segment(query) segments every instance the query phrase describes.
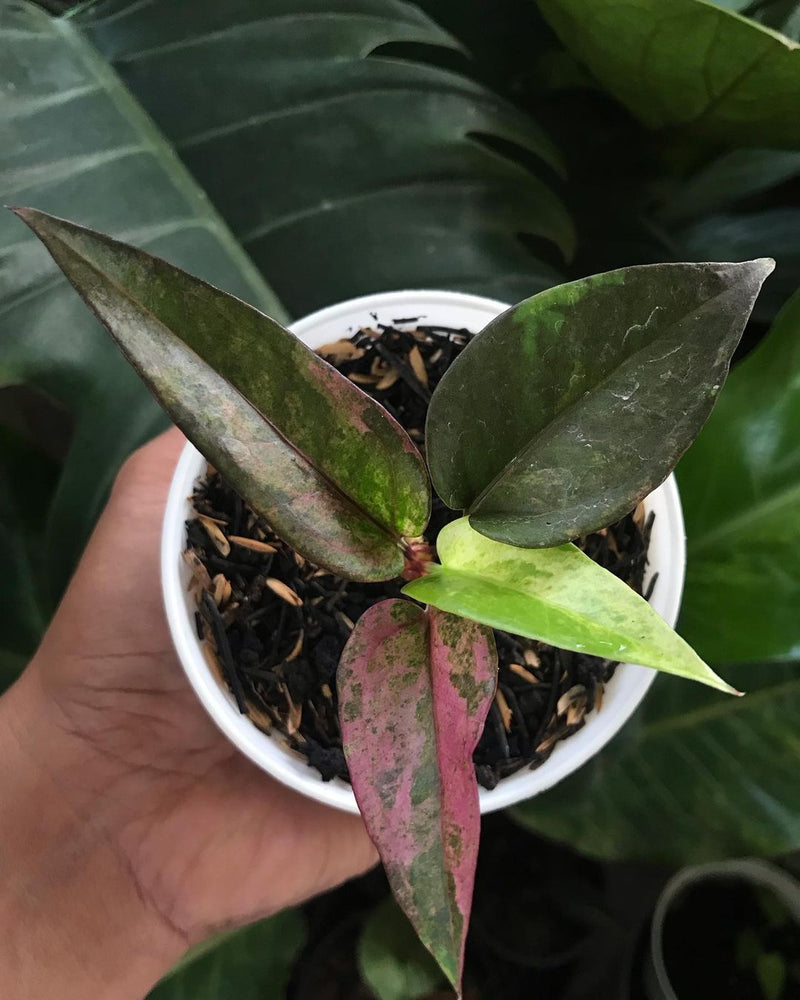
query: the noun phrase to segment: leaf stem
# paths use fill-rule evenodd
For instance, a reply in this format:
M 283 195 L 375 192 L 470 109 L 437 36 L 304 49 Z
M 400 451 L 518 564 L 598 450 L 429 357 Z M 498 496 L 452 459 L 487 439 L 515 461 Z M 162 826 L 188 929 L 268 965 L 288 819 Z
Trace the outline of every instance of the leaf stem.
M 402 538 L 401 545 L 405 562 L 402 574 L 403 579 L 410 581 L 425 575 L 434 559 L 434 553 L 432 547 L 423 537 L 419 536 L 415 538 Z

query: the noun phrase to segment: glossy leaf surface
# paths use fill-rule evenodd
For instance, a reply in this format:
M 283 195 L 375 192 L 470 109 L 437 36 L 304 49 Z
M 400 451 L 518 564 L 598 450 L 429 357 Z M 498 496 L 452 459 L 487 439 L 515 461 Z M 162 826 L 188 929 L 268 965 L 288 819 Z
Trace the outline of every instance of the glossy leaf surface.
M 304 944 L 307 932 L 304 918 L 299 910 L 288 909 L 276 915 L 203 944 L 194 949 L 174 971 L 160 982 L 148 995 L 147 1000 L 284 1000 L 292 968 Z
M 716 662 L 800 657 L 800 292 L 796 293 L 779 315 L 768 336 L 734 371 L 707 426 L 679 466 L 679 479 L 687 531 L 687 574 L 679 630 L 703 655 Z
M 422 459 L 410 439 L 386 411 L 281 326 L 245 303 L 146 253 L 65 221 L 26 208 L 18 213 L 33 229 L 178 426 L 285 540 L 313 561 L 352 578 L 383 579 L 398 575 L 403 565 L 396 539 L 420 534 L 426 524 L 430 502 L 427 476 Z
M 774 263 L 767 259 L 740 264 L 662 264 L 626 268 L 558 286 L 520 303 L 491 322 L 450 367 L 435 392 L 426 421 L 428 457 L 435 489 L 450 507 L 468 510 L 472 526 L 490 537 L 519 546 L 553 546 L 616 521 L 664 480 L 707 419 L 761 285 Z
M 491 630 L 436 610 L 424 611 L 409 601 L 387 600 L 373 606 L 360 618 L 342 654 L 337 676 L 342 736 L 354 792 L 368 830 L 380 853 L 393 893 L 422 940 L 457 990 L 460 983 L 465 939 L 469 920 L 480 831 L 478 790 L 471 756 L 483 729 L 496 686 L 497 660 Z
M 379 290 L 420 287 L 465 290 L 515 301 L 561 280 L 553 267 L 541 261 L 518 240 L 519 232 L 537 236 L 570 254 L 575 240 L 571 220 L 553 190 L 550 166 L 561 167 L 552 144 L 532 119 L 469 77 L 434 66 L 437 57 L 451 61 L 457 42 L 414 5 L 393 0 L 243 0 L 223 4 L 216 0 L 107 0 L 80 11 L 75 20 L 114 67 L 169 140 L 292 313 L 298 315 L 350 297 Z M 540 162 L 546 181 L 518 161 Z M 413 56 L 396 54 L 402 43 L 414 43 Z
M 547 642 L 558 647 L 652 667 L 725 690 L 731 690 L 660 617 L 642 597 L 571 544 L 545 549 L 524 549 L 492 541 L 471 528 L 467 518 L 449 523 L 438 536 L 437 549 L 441 565 L 432 564 L 427 574 L 405 585 L 403 592 L 417 600 L 486 625 Z
M 588 66 L 601 83 L 645 124 L 653 128 L 683 127 L 722 144 L 797 148 L 800 144 L 800 48 L 798 44 L 770 29 L 702 0 L 629 0 L 623 5 L 614 0 L 538 0 L 539 7 L 569 49 Z
M 774 856 L 800 847 L 800 784 L 797 780 L 797 734 L 800 723 L 800 662 L 778 664 L 750 664 L 726 668 L 728 679 L 749 691 L 744 698 L 728 698 L 694 685 L 678 685 L 660 677 L 634 717 L 605 749 L 560 785 L 515 808 L 512 815 L 541 834 L 567 843 L 589 855 L 609 859 L 648 860 L 678 865 L 746 855 Z
M 52 213 L 78 217 L 85 223 L 165 257 L 282 319 L 279 303 L 178 159 L 106 64 L 70 23 L 53 20 L 39 7 L 21 0 L 2 0 L 0 14 L 0 204 L 32 203 Z M 37 388 L 59 403 L 74 420 L 74 434 L 47 517 L 42 556 L 49 609 L 55 605 L 84 546 L 119 465 L 131 451 L 168 424 L 161 411 L 33 235 L 10 212 L 0 211 L 0 385 L 22 383 Z

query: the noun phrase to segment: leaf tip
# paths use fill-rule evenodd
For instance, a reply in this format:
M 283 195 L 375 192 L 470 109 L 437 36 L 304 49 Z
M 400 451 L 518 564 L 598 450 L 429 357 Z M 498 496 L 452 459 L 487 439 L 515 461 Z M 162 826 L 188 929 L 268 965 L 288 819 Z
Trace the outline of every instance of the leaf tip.
M 776 262 L 774 258 L 770 257 L 760 257 L 745 263 L 750 266 L 752 270 L 760 272 L 762 282 L 775 270 Z
M 6 205 L 4 207 L 21 219 L 25 223 L 35 232 L 36 228 L 35 221 L 46 214 L 34 208 L 26 206 Z
M 715 672 L 710 670 L 710 667 L 709 670 L 713 679 L 708 683 L 723 693 L 736 697 L 743 697 L 745 692 L 740 691 L 729 684 Z

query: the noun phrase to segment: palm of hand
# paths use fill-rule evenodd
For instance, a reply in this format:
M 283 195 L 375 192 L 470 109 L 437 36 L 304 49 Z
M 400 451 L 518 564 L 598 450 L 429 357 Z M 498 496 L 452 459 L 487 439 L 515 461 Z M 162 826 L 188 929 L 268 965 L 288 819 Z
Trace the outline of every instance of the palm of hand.
M 377 859 L 359 818 L 336 812 L 301 797 L 266 777 L 228 743 L 203 712 L 177 664 L 162 609 L 158 569 L 160 529 L 169 477 L 184 439 L 173 430 L 137 453 L 125 467 L 69 591 L 24 682 L 43 693 L 42 725 L 60 733 L 61 752 L 44 756 L 34 733 L 17 734 L 85 827 L 112 844 L 142 900 L 189 944 L 219 930 L 277 911 L 366 869 Z

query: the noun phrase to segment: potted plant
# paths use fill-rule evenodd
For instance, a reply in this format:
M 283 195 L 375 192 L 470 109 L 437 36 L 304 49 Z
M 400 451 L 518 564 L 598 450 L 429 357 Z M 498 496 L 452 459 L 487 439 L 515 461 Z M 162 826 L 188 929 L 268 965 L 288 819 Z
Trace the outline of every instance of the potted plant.
M 175 470 L 164 522 L 162 568 L 166 608 L 174 641 L 186 673 L 201 701 L 222 730 L 254 762 L 291 787 L 332 806 L 352 812 L 359 811 L 351 785 L 338 778 L 323 782 L 317 769 L 307 767 L 307 756 L 286 752 L 283 741 L 275 739 L 275 725 L 268 736 L 242 715 L 227 685 L 220 684 L 216 670 L 208 668 L 208 644 L 198 637 L 195 621 L 197 607 L 192 570 L 184 558 L 187 541 L 186 522 L 198 517 L 192 497 L 197 484 L 206 482 L 206 459 L 190 443 Z M 653 670 L 628 663 L 617 666 L 610 680 L 603 685 L 602 711 L 587 713 L 589 724 L 581 728 L 571 727 L 572 735 L 550 748 L 554 751 L 534 771 L 525 766 L 503 778 L 494 789 L 480 788 L 480 806 L 482 814 L 530 798 L 564 778 L 596 753 L 628 719 L 656 676 Z M 324 309 L 292 325 L 291 329 L 312 350 L 341 342 L 342 335 L 376 325 L 376 321 L 424 315 L 426 325 L 479 331 L 508 307 L 494 300 L 451 292 L 404 291 L 370 295 Z M 640 583 L 651 605 L 672 626 L 679 610 L 684 564 L 684 537 L 680 503 L 672 475 L 642 502 L 646 520 L 654 516 L 648 539 L 646 571 Z M 500 675 L 519 691 L 529 692 L 530 670 L 520 676 L 509 669 L 500 655 Z M 512 716 L 510 737 L 512 745 L 517 719 Z M 235 549 L 231 558 L 251 558 Z M 218 562 L 207 570 L 212 576 L 222 565 Z M 213 552 L 203 529 L 198 535 Z M 545 653 L 540 651 L 544 671 L 547 667 Z M 561 694 L 572 687 L 565 679 Z M 540 722 L 535 718 L 529 725 L 532 731 Z M 223 525 L 220 530 L 236 534 L 230 527 Z M 286 642 L 291 656 L 293 637 Z M 366 367 L 366 357 L 354 367 Z M 303 712 L 303 730 L 309 713 Z M 519 708 L 527 708 L 521 695 Z
M 495 697 L 498 661 L 492 629 L 609 659 L 624 659 L 732 690 L 679 638 L 640 595 L 582 553 L 571 541 L 615 522 L 661 484 L 705 421 L 726 375 L 731 357 L 771 261 L 736 264 L 667 264 L 628 268 L 550 289 L 505 311 L 469 342 L 445 372 L 430 400 L 425 431 L 427 464 L 409 435 L 383 407 L 278 324 L 243 303 L 154 257 L 70 223 L 27 209 L 18 209 L 182 430 L 271 530 L 262 542 L 326 573 L 370 585 L 403 578 L 402 595 L 376 602 L 354 623 L 336 671 L 344 747 L 355 796 L 400 905 L 458 992 L 479 834 L 478 791 L 472 757 Z M 424 538 L 434 493 L 449 509 L 462 512 L 430 540 Z M 301 600 L 283 591 L 286 604 Z

